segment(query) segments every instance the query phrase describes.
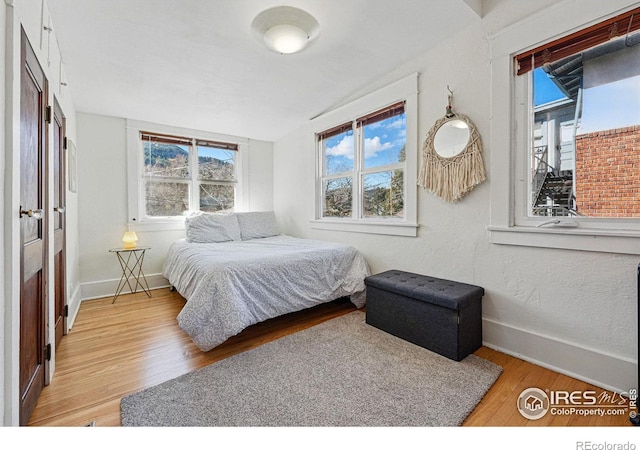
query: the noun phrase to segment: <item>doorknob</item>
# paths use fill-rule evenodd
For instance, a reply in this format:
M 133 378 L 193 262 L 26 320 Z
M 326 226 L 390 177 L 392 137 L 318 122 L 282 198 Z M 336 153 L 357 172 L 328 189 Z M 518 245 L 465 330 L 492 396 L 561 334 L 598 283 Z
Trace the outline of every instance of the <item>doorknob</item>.
M 56 212 L 63 213 L 65 212 L 65 208 L 63 207 L 55 207 L 54 210 Z
M 34 219 L 41 220 L 42 218 L 42 209 L 28 210 L 23 210 L 21 206 L 20 209 L 20 218 L 21 218 L 26 215 L 26 216 L 36 218 Z

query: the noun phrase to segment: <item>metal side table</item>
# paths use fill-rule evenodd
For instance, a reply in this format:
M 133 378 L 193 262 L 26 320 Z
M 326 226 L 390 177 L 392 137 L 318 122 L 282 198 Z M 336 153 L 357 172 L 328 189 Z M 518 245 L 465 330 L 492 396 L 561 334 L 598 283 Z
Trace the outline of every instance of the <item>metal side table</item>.
M 146 250 L 150 250 L 150 247 L 136 247 L 134 248 L 117 248 L 111 249 L 108 251 L 116 254 L 122 270 L 122 275 L 115 293 L 112 303 L 113 304 L 121 293 L 124 287 L 128 286 L 131 293 L 136 293 L 139 287 L 146 293 L 148 297 L 152 296 L 144 273 L 142 267 Z

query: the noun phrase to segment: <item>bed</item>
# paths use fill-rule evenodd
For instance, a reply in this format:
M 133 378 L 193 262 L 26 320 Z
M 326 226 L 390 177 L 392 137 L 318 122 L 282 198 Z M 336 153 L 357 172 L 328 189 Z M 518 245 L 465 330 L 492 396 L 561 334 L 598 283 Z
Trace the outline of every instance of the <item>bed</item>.
M 364 278 L 370 275 L 368 264 L 362 255 L 352 246 L 330 242 L 298 238 L 280 234 L 273 212 L 218 214 L 202 213 L 186 218 L 186 237 L 171 244 L 163 268 L 163 275 L 187 301 L 177 318 L 179 325 L 202 351 L 208 351 L 255 323 L 347 296 L 357 308 L 365 305 L 365 291 Z

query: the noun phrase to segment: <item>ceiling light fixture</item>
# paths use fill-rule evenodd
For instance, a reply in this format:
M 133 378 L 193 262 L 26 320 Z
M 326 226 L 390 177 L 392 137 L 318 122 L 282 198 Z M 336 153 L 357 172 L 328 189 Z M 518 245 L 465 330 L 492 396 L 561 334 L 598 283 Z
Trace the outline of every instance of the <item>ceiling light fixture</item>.
M 290 54 L 298 52 L 307 47 L 312 40 L 316 38 L 319 32 L 319 24 L 314 17 L 302 10 L 288 6 L 280 6 L 268 9 L 258 14 L 250 26 L 255 37 L 273 51 L 282 54 Z

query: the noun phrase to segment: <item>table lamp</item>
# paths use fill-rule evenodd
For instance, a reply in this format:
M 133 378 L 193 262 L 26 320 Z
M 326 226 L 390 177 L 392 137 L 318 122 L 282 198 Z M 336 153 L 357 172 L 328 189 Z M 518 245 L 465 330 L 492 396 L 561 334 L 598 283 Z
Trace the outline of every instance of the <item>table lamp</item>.
M 122 240 L 124 244 L 124 248 L 127 249 L 131 249 L 136 248 L 136 242 L 138 239 L 136 233 L 131 231 L 127 231 L 124 235 Z

